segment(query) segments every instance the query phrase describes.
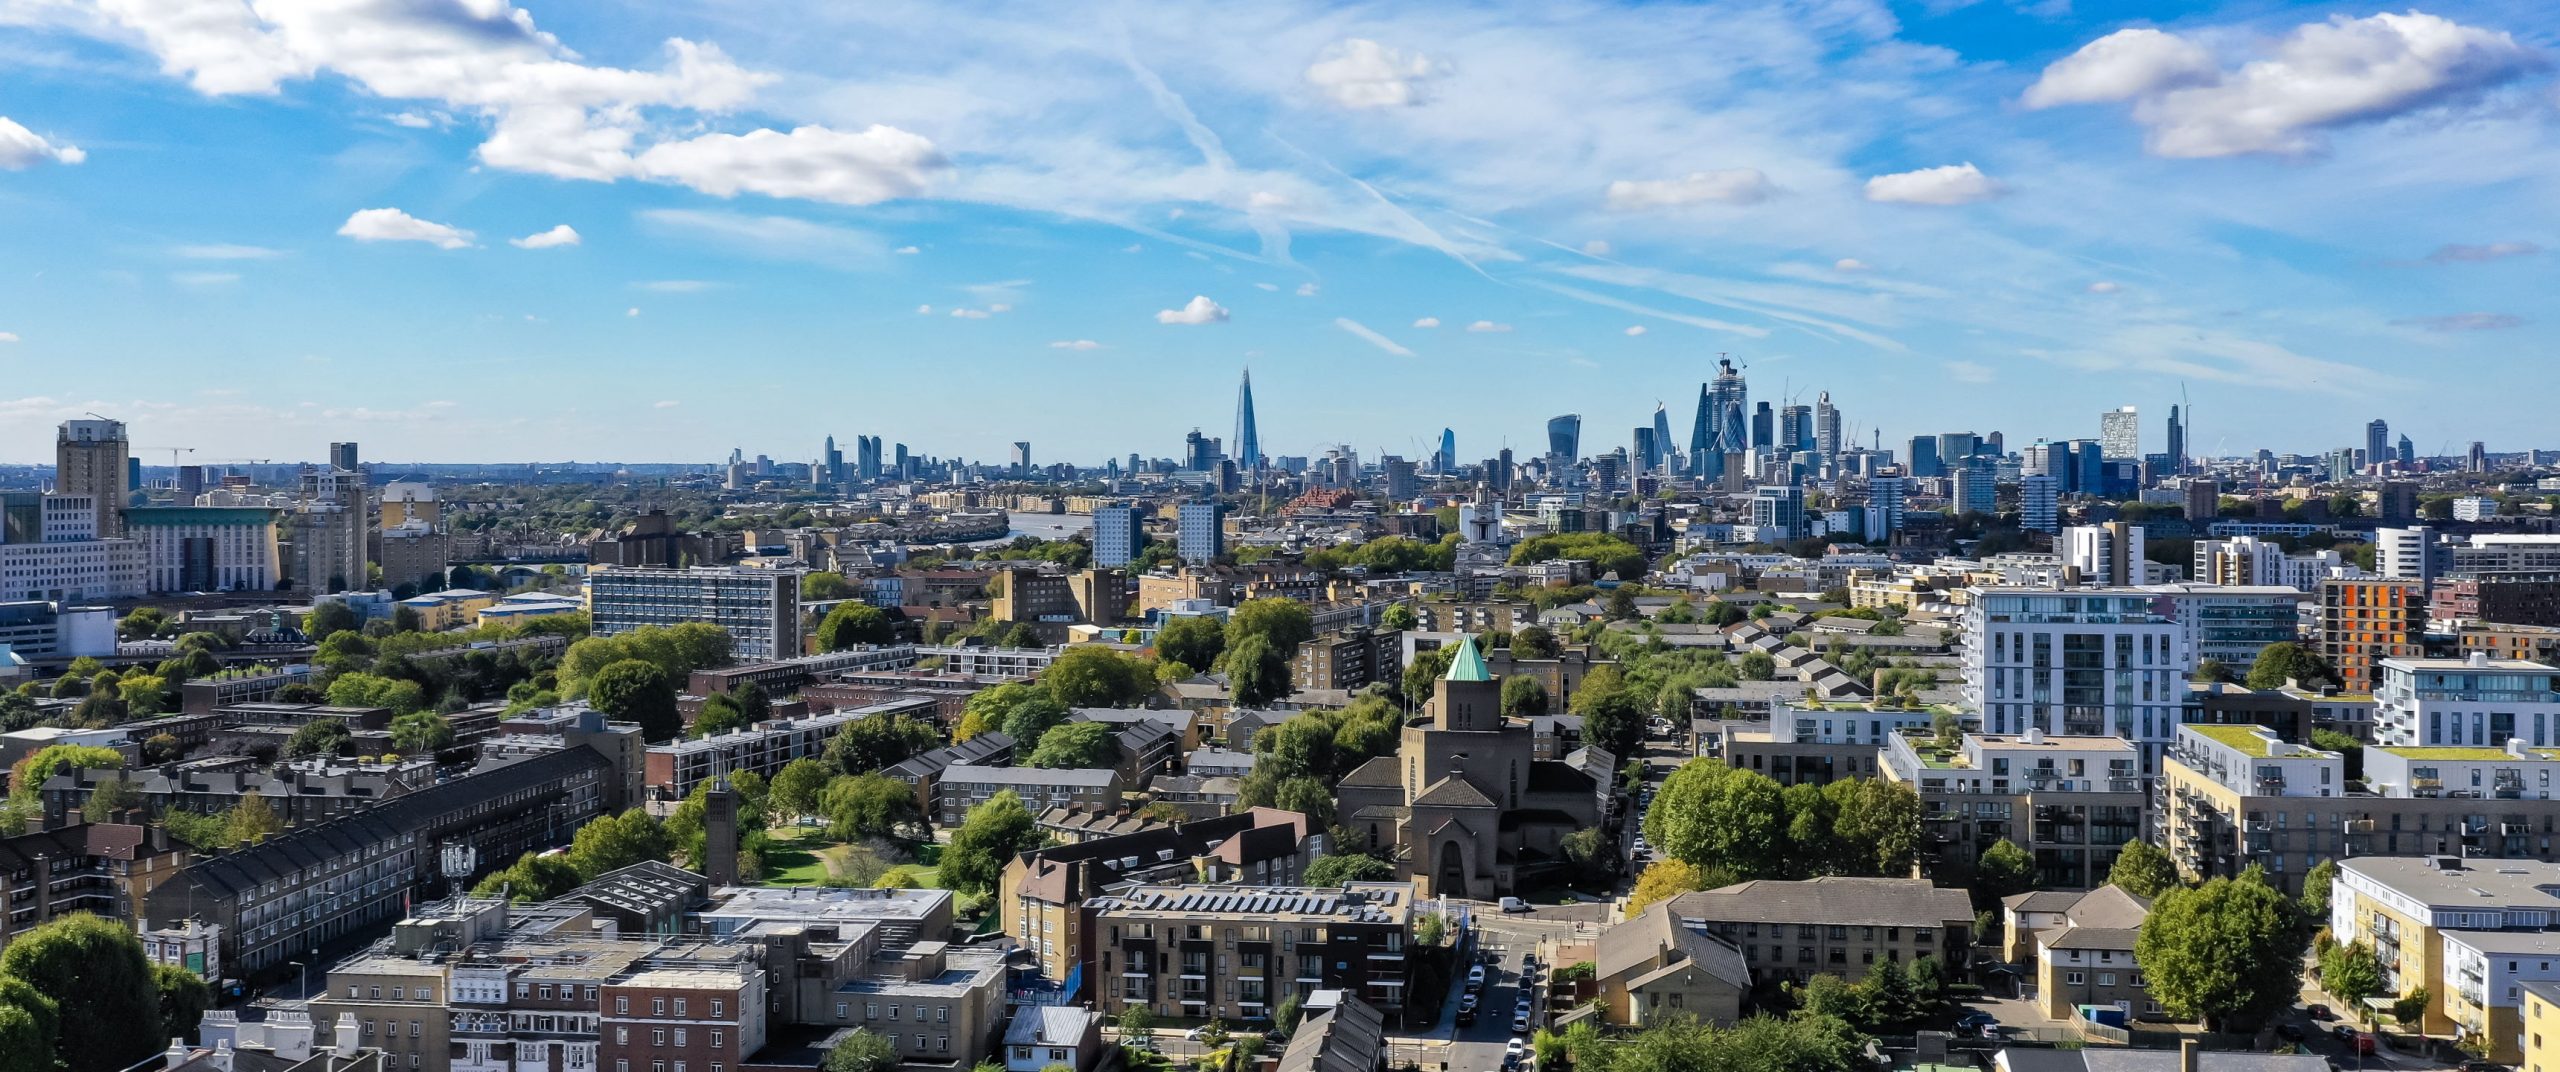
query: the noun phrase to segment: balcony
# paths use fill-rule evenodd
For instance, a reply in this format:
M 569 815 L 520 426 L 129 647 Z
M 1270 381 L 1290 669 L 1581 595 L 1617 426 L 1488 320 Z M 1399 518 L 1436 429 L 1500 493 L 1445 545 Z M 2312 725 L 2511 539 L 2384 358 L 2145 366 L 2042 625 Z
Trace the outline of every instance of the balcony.
M 2375 831 L 2375 820 L 2367 818 L 2342 820 L 2342 832 L 2349 836 L 2371 836 Z

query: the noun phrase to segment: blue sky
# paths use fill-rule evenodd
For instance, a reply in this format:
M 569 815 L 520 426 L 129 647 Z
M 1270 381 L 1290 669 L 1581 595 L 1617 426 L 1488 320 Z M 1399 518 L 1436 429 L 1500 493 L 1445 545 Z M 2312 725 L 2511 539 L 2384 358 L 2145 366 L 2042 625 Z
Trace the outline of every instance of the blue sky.
M 2418 7 L 1983 1 L 1648 4 L 1115 5 L 423 0 L 0 0 L 0 461 L 46 460 L 54 421 L 89 410 L 132 421 L 140 447 L 195 446 L 197 459 L 315 457 L 336 438 L 385 460 L 713 460 L 732 448 L 806 459 L 824 435 L 878 434 L 930 453 L 992 459 L 1026 437 L 1040 460 L 1173 455 L 1190 427 L 1225 435 L 1237 372 L 1254 368 L 1265 450 L 1422 454 L 1444 424 L 1469 458 L 1535 443 L 1546 415 L 1581 412 L 1588 442 L 1615 445 L 1665 400 L 1680 431 L 1718 352 L 1748 364 L 1756 398 L 1828 389 L 1861 440 L 1967 428 L 2027 440 L 2093 436 L 2101 408 L 2140 404 L 2150 446 L 2183 387 L 2200 412 L 2197 448 L 2318 450 L 2360 442 L 2364 420 L 2384 416 L 2426 451 L 2547 446 L 2560 176 L 2550 7 L 2521 1 Z

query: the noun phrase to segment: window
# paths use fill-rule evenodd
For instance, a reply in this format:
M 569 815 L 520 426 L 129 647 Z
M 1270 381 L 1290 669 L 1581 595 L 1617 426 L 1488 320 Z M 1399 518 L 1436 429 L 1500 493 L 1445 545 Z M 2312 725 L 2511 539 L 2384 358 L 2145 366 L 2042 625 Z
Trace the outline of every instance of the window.
M 661 1047 L 665 1046 L 667 1042 L 666 1029 L 662 1028 L 657 1028 L 652 1030 L 652 1044 Z
M 2103 986 L 2112 986 L 2116 985 L 2116 973 L 2110 972 L 2102 972 L 2098 974 L 2098 985 Z
M 2084 985 L 2086 976 L 2084 972 L 2071 972 L 2066 974 L 2066 985 Z
M 681 1017 L 687 1015 L 687 999 L 680 996 L 674 999 L 674 1015 Z
M 652 998 L 652 1016 L 665 1016 L 667 1011 L 665 997 Z
M 673 1045 L 680 1047 L 688 1045 L 688 1029 L 683 1027 L 676 1027 L 673 1033 Z
M 627 1015 L 629 1011 L 629 999 L 627 995 L 616 995 L 615 1000 L 615 1014 L 620 1015 Z

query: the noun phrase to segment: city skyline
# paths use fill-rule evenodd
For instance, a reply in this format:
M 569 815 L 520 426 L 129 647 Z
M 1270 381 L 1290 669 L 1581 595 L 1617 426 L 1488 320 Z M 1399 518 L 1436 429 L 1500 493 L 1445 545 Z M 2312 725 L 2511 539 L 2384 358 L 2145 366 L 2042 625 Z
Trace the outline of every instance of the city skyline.
M 359 437 L 387 460 L 715 462 L 733 447 L 800 460 L 826 435 L 878 435 L 936 455 L 998 460 L 1020 439 L 1051 460 L 1175 454 L 1185 428 L 1229 428 L 1238 373 L 1255 364 L 1262 454 L 1309 455 L 1336 443 L 1423 460 L 1447 426 L 1474 462 L 1505 445 L 1533 454 L 1553 413 L 1582 414 L 1587 452 L 1622 445 L 1656 399 L 1689 400 L 1730 352 L 1763 400 L 1835 398 L 1849 445 L 1959 428 L 2004 431 L 2010 444 L 2094 436 L 2101 410 L 2136 404 L 2157 446 L 2169 404 L 2202 407 L 2193 456 L 2350 447 L 2377 415 L 2425 456 L 2546 446 L 2531 392 L 2455 392 L 2439 367 L 2541 368 L 2555 215 L 2549 12 L 2480 2 L 2383 15 L 2366 8 L 2154 6 L 2157 23 L 1999 5 L 1341 10 L 1285 5 L 1219 24 L 1176 10 L 1091 28 L 1035 6 L 922 20 L 900 11 L 592 13 L 538 2 L 492 15 L 426 5 L 319 13 L 282 1 L 187 24 L 72 4 L 0 5 L 0 36 L 22 60 L 0 109 L 1 297 L 0 462 L 42 463 L 54 424 L 93 411 L 136 427 L 136 452 L 284 458 Z M 2352 109 L 2306 86 L 2310 70 L 2361 93 Z M 969 405 L 866 405 L 866 398 L 929 399 L 962 385 Z

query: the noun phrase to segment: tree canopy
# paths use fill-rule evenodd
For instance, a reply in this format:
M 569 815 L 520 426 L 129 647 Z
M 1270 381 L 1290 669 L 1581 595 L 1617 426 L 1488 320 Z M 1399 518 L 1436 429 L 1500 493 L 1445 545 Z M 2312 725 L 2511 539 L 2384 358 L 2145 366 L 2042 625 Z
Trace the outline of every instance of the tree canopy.
M 2292 901 L 2266 883 L 2254 867 L 2237 878 L 2215 878 L 2198 887 L 2169 890 L 2156 900 L 2140 931 L 2135 952 L 2155 998 L 2174 1015 L 2202 1019 L 2209 1029 L 2220 1030 L 2235 1020 L 2246 1026 L 2291 1005 L 2298 997 L 2306 930 Z
M 658 742 L 680 736 L 684 726 L 676 705 L 676 684 L 661 667 L 645 659 L 627 658 L 599 668 L 587 690 L 588 702 L 594 709 L 615 720 L 638 723 L 645 741 Z
M 863 645 L 880 645 L 894 642 L 897 628 L 887 614 L 879 608 L 857 602 L 844 602 L 835 606 L 818 625 L 814 640 L 821 651 L 840 651 Z
M 1075 645 L 1064 650 L 1039 677 L 1040 683 L 1056 700 L 1070 708 L 1136 706 L 1154 687 L 1153 673 L 1141 660 L 1104 645 Z
M 939 864 L 939 878 L 944 887 L 961 893 L 984 894 L 993 889 L 1005 863 L 1018 853 L 1036 845 L 1041 836 L 1032 816 L 1015 792 L 1003 790 L 971 810 L 949 840 Z
M 2148 899 L 2155 898 L 2181 884 L 2181 875 L 2167 853 L 2142 839 L 2128 841 L 2120 852 L 2109 874 L 2109 882 L 2136 896 Z
M 14 938 L 0 954 L 0 973 L 23 981 L 55 1002 L 60 1014 L 52 1051 L 64 1070 L 123 1069 L 150 1056 L 165 1046 L 160 990 L 137 933 L 128 926 L 86 913 L 75 913 L 46 922 Z
M 1027 767 L 1053 769 L 1079 769 L 1109 767 L 1117 756 L 1117 747 L 1109 726 L 1096 722 L 1067 722 L 1052 727 L 1043 734 L 1023 764 Z

